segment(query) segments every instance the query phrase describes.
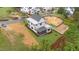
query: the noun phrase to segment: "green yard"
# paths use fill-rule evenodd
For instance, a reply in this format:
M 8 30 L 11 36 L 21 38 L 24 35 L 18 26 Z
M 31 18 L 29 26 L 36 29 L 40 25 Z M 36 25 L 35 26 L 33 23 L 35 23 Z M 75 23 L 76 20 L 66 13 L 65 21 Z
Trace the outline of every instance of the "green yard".
M 0 50 L 9 50 L 10 46 L 11 46 L 9 41 L 7 39 L 2 33 L 1 31 L 0 34 Z
M 0 9 L 0 19 L 8 17 L 11 11 L 14 11 L 14 9 L 9 7 L 4 7 L 6 8 L 2 7 Z
M 78 50 L 79 52 L 79 30 L 78 23 L 71 20 L 64 20 L 65 24 L 67 24 L 69 26 L 69 30 L 65 33 L 65 35 L 67 38 L 67 43 L 64 50 L 72 50 L 70 51 L 74 50 Z
M 48 45 L 48 47 L 52 45 L 54 42 L 55 44 L 55 42 L 61 35 L 53 30 L 52 31 L 51 33 L 41 36 L 36 36 L 38 35 L 34 34 L 34 31 L 33 33 L 30 29 L 29 32 L 31 32 L 32 35 L 36 38 L 40 45 L 44 43 Z
M 27 50 L 26 46 L 22 43 L 22 36 L 21 35 L 17 35 L 14 37 L 16 37 L 15 41 L 16 39 L 15 45 L 13 47 L 12 45 L 8 38 L 4 35 L 2 31 L 0 31 L 0 51 L 22 51 L 20 50 L 24 51 L 22 50 Z
M 39 37 L 37 37 L 37 38 L 40 43 L 44 41 L 46 41 L 48 45 L 48 46 L 52 46 L 50 45 L 56 42 L 55 41 L 60 37 L 60 34 L 56 33 L 58 32 L 52 31 L 53 32 L 46 35 Z

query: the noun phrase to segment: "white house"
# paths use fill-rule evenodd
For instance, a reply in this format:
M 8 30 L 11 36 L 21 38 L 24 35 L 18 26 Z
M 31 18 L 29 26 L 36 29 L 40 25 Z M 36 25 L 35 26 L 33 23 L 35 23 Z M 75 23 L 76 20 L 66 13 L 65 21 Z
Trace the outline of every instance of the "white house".
M 72 7 L 67 7 L 65 8 L 67 15 L 68 16 L 72 16 L 74 13 L 75 9 Z
M 40 11 L 41 10 L 37 7 L 23 7 L 19 10 L 21 10 L 21 12 L 30 14 L 34 14 Z
M 42 7 L 44 11 L 48 11 L 47 12 L 52 10 L 54 8 L 50 7 Z
M 27 17 L 28 26 L 30 29 L 34 31 L 37 35 L 41 35 L 51 32 L 51 26 L 46 23 L 44 18 L 38 15 L 34 14 L 32 15 L 28 18 Z
M 31 14 L 36 14 L 41 12 L 44 13 L 42 12 L 48 13 L 48 12 L 53 10 L 53 8 L 51 7 L 21 7 L 20 11 L 21 9 L 21 12 Z

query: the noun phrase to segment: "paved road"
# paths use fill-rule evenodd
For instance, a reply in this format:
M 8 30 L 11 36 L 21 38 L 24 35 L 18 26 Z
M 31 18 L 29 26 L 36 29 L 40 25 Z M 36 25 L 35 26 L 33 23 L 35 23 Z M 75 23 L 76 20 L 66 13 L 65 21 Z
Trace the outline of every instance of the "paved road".
M 4 27 L 2 25 L 3 23 L 5 27 L 6 26 L 9 24 L 21 22 L 25 19 L 22 18 L 20 19 L 12 20 L 4 21 L 0 21 L 0 27 Z

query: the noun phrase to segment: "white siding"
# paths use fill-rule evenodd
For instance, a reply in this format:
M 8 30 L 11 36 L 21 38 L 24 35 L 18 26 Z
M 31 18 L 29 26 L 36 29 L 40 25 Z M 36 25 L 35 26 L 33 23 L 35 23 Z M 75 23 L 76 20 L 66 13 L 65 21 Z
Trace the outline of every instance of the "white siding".
M 29 25 L 28 25 L 30 29 L 34 31 L 36 33 L 38 32 L 34 29 L 36 29 L 34 25 L 35 24 L 33 24 L 30 22 L 29 21 Z M 32 28 L 33 26 L 33 30 Z
M 37 27 L 35 23 L 35 26 L 36 28 L 41 28 L 39 27 L 45 26 L 45 21 L 42 17 L 41 20 L 38 22 Z M 41 22 L 41 26 L 40 24 Z
M 29 26 L 29 28 L 35 32 L 36 34 L 37 32 L 35 29 L 39 28 L 44 26 L 45 27 L 48 29 L 46 30 L 50 29 L 50 26 L 46 24 L 44 19 L 42 17 L 39 22 L 38 22 L 31 18 L 29 18 L 27 19 Z M 47 32 L 49 32 L 48 30 Z M 36 23 L 35 24 L 35 22 L 36 22 Z
M 46 23 L 42 22 L 41 26 L 39 22 L 37 25 L 34 26 L 37 28 L 39 28 L 46 25 L 44 24 Z
M 27 18 L 27 22 L 28 21 L 34 24 L 38 24 L 38 22 L 31 18 Z

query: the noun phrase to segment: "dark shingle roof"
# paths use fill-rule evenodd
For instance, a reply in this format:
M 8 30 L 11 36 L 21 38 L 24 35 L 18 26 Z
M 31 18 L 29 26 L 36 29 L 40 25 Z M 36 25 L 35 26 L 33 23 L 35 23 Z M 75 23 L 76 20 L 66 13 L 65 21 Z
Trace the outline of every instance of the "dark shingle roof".
M 38 28 L 37 31 L 40 32 L 47 30 L 45 29 L 47 28 L 43 26 L 43 27 Z
M 42 17 L 39 15 L 34 14 L 30 16 L 32 17 L 30 18 L 32 18 L 37 21 L 39 22 L 40 21 Z

